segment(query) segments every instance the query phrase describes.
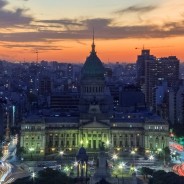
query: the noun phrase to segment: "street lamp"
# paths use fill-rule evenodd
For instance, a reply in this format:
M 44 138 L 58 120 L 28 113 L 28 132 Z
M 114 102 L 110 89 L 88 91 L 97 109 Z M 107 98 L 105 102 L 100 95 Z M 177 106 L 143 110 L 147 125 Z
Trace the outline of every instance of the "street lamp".
M 121 163 L 120 163 L 118 167 L 119 167 L 120 170 L 121 168 L 122 174 L 122 183 L 124 183 L 123 172 L 124 166 L 125 168 L 125 163 L 123 162 Z
M 107 140 L 106 143 L 107 146 L 111 145 L 110 144 L 109 140 Z
M 150 155 L 149 158 L 149 160 L 154 160 L 154 156 L 152 155 Z
M 31 160 L 32 158 L 32 154 L 35 149 L 32 147 L 30 147 L 29 150 L 31 154 Z
M 34 184 L 35 176 L 36 178 L 36 173 L 34 171 L 31 175 L 33 183 Z
M 135 157 L 133 156 L 137 153 L 133 150 L 132 149 L 131 154 L 133 157 L 133 165 L 135 165 Z
M 112 157 L 112 158 L 114 161 L 118 159 L 118 158 L 117 154 L 113 154 Z
M 75 168 L 76 167 L 78 166 L 78 162 L 76 160 L 74 163 Z
M 59 153 L 62 157 L 64 155 L 64 151 L 60 151 Z

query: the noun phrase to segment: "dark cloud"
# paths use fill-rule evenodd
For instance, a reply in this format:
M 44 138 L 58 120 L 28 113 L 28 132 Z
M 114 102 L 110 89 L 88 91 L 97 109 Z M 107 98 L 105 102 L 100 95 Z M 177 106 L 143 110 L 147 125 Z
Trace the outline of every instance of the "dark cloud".
M 62 21 L 63 24 L 70 24 L 76 21 L 78 26 L 77 29 L 75 26 L 69 30 L 62 29 L 50 30 L 49 28 L 50 24 L 47 25 L 48 28 L 44 27 L 36 31 L 32 31 L 28 30 L 27 32 L 7 33 L 0 33 L 1 41 L 14 42 L 44 42 L 53 41 L 51 42 L 69 39 L 79 42 L 77 41 L 84 39 L 92 39 L 92 33 L 93 27 L 95 30 L 95 37 L 98 39 L 113 39 L 136 38 L 162 38 L 178 36 L 184 36 L 184 21 L 178 22 L 170 22 L 166 23 L 162 26 L 150 25 L 142 25 L 120 26 L 114 26 L 113 19 L 105 19 L 97 18 L 95 19 L 88 19 L 79 21 L 73 20 Z M 56 22 L 54 20 L 50 22 Z M 48 45 L 50 44 L 45 44 Z
M 119 10 L 115 11 L 114 13 L 120 14 L 127 13 L 144 13 L 149 12 L 157 8 L 157 6 L 150 5 L 146 6 L 134 5 L 135 6 L 130 6 L 126 8 Z
M 0 0 L 0 9 L 7 5 L 9 3 L 5 0 Z
M 21 25 L 29 25 L 30 23 L 33 19 L 31 16 L 25 15 L 26 9 L 22 9 L 20 8 L 13 10 L 15 11 L 5 10 L 4 7 L 9 3 L 5 0 L 0 0 L 0 27 L 9 28 L 10 28 Z
M 67 26 L 71 25 L 74 26 L 82 26 L 82 23 L 78 22 L 78 20 L 64 19 L 60 19 L 56 20 L 42 20 L 36 21 L 40 23 L 53 24 L 57 24 Z
M 31 49 L 44 50 L 63 50 L 61 49 L 66 47 L 61 46 L 61 48 L 56 47 L 58 46 L 46 45 L 31 44 L 9 44 L 9 43 L 5 45 L 3 44 L 0 45 L 3 46 L 7 48 L 27 48 Z

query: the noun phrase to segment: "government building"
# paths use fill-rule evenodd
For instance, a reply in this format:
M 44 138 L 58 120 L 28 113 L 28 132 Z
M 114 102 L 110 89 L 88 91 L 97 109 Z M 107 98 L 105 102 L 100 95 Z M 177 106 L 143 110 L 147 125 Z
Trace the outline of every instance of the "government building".
M 115 111 L 113 108 L 113 100 L 104 76 L 105 69 L 103 64 L 96 54 L 94 40 L 93 40 L 92 49 L 83 66 L 81 73 L 80 91 L 79 110 L 78 116 L 56 116 L 52 117 L 44 116 L 41 117 L 34 115 L 25 118 L 21 124 L 21 128 L 20 147 L 24 147 L 24 157 L 32 155 L 37 156 L 43 156 L 56 153 L 63 151 L 66 153 L 76 153 L 78 149 L 82 146 L 89 152 L 98 152 L 100 146 L 103 142 L 106 150 L 122 151 L 126 150 L 130 151 L 136 149 L 140 149 L 146 152 L 160 150 L 168 146 L 168 141 L 169 129 L 168 122 L 165 120 L 145 109 L 132 112 L 120 111 Z

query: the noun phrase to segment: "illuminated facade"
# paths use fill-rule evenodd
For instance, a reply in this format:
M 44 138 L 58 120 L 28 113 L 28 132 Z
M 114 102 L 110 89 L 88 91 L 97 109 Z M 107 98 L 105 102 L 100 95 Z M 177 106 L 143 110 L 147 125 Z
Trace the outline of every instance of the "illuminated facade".
M 66 152 L 75 151 L 75 153 L 82 144 L 88 151 L 98 152 L 99 147 L 100 143 L 104 142 L 107 149 L 115 149 L 120 150 L 136 148 L 143 148 L 146 150 L 156 150 L 159 148 L 163 149 L 164 147 L 168 146 L 168 132 L 169 130 L 167 122 L 153 117 L 143 119 L 139 118 L 135 118 L 135 114 L 129 115 L 123 119 L 107 119 L 101 118 L 98 112 L 92 114 L 88 114 L 88 119 L 82 119 L 78 122 L 76 118 L 46 118 L 43 120 L 35 119 L 30 122 L 26 122 L 22 124 L 21 129 L 21 147 L 24 147 L 27 155 L 36 154 L 41 155 L 48 154 L 56 152 L 57 153 L 62 150 Z M 93 110 L 98 108 L 98 106 L 92 106 Z

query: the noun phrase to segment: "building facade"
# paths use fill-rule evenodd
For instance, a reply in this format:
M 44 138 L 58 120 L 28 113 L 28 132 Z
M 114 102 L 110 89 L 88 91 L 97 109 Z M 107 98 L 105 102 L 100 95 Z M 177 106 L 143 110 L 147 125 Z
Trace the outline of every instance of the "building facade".
M 34 120 L 28 122 L 24 122 L 21 127 L 21 147 L 25 147 L 26 155 L 32 155 L 30 154 L 42 155 L 54 153 L 58 153 L 62 150 L 66 152 L 76 152 L 82 145 L 90 152 L 98 152 L 99 146 L 103 141 L 107 149 L 130 150 L 136 148 L 142 148 L 151 151 L 155 151 L 160 148 L 161 149 L 165 148 L 168 144 L 168 134 L 169 130 L 168 123 L 160 118 L 156 118 L 152 116 L 148 119 L 147 117 L 143 119 L 142 117 L 136 118 L 134 114 L 130 114 L 123 119 L 119 119 L 114 118 L 110 120 L 103 117 L 98 112 L 100 106 L 92 106 L 90 111 L 94 111 L 95 108 L 96 110 L 95 114 L 94 112 L 84 115 L 78 122 L 76 118 L 49 118 Z

